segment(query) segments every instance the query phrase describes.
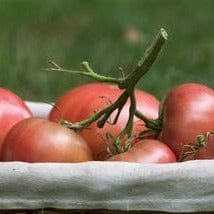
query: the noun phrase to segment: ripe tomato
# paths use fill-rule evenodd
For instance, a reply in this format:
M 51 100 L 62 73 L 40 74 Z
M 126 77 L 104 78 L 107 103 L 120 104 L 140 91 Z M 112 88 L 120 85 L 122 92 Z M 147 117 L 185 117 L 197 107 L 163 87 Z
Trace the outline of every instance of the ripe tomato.
M 3 145 L 2 152 L 2 157 L 3 161 L 15 161 L 38 162 L 82 162 L 91 160 L 92 158 L 91 152 L 87 144 L 84 139 L 71 130 L 60 125 L 56 123 L 45 119 L 39 118 L 28 118 L 18 123 L 10 130 L 5 138 Z
M 73 122 L 75 122 L 83 120 L 94 114 L 94 112 L 102 109 L 108 105 L 108 101 L 115 102 L 123 91 L 116 86 L 103 83 L 89 83 L 70 90 L 61 96 L 56 103 L 56 107 L 50 112 L 49 119 L 53 121 L 58 121 L 60 118 L 59 111 L 61 114 L 63 119 Z M 112 147 L 112 143 L 110 139 L 107 138 L 108 134 L 114 137 L 118 135 L 125 126 L 128 118 L 129 112 L 129 100 L 125 105 L 122 111 L 116 124 L 115 125 L 111 125 L 108 123 L 101 129 L 97 127 L 96 123 L 92 123 L 89 127 L 78 132 L 82 137 L 86 139 L 92 151 L 94 161 L 95 160 L 103 160 L 108 157 L 107 146 Z M 136 89 L 135 93 L 137 102 L 137 109 L 149 118 L 156 119 L 158 116 L 159 101 L 155 97 L 148 93 L 140 90 Z M 134 133 L 136 133 L 146 129 L 144 123 L 135 118 L 134 123 Z M 112 112 L 114 113 L 110 116 L 110 120 L 113 121 L 115 117 L 117 112 Z
M 108 159 L 108 161 L 121 161 L 128 162 L 147 163 L 167 163 L 176 162 L 176 158 L 175 155 L 169 147 L 161 141 L 153 139 L 145 139 L 143 140 L 142 140 L 137 143 L 126 152 L 116 155 Z
M 31 112 L 22 99 L 14 93 L 6 89 L 2 88 L 0 88 L 0 154 L 1 152 L 2 144 L 5 137 L 9 130 L 18 122 L 26 118 L 32 117 L 32 113 Z M 1 156 L 0 158 L 1 160 Z
M 204 135 L 208 132 L 214 132 L 214 90 L 204 85 L 196 83 L 187 83 L 176 87 L 169 92 L 164 101 L 163 106 L 163 125 L 162 130 L 159 136 L 159 139 L 167 144 L 175 153 L 178 158 L 181 154 L 182 148 L 187 144 L 196 144 L 196 137 L 199 135 Z M 205 149 L 199 149 L 190 159 L 207 159 L 214 158 L 214 141 L 212 140 L 206 145 Z

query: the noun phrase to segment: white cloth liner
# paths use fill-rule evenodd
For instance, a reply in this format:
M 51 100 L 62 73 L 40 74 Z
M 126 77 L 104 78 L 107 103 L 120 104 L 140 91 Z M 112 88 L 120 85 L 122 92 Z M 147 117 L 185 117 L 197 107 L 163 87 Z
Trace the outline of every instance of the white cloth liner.
M 27 105 L 31 110 L 33 114 L 33 116 L 38 117 L 47 118 L 48 114 L 53 107 L 54 105 L 54 103 L 49 103 L 37 102 L 27 101 L 25 102 Z
M 40 209 L 44 208 L 73 209 L 103 209 L 132 211 L 136 210 L 149 211 L 155 211 L 178 212 L 183 213 L 205 211 L 214 211 L 214 160 L 196 160 L 181 163 L 163 164 L 145 164 L 114 162 L 99 162 L 94 161 L 74 164 L 50 163 L 33 163 L 33 164 L 22 162 L 3 162 L 0 166 L 0 209 Z M 42 116 L 46 118 L 48 111 L 53 107 L 49 104 L 26 102 L 34 113 L 35 116 Z

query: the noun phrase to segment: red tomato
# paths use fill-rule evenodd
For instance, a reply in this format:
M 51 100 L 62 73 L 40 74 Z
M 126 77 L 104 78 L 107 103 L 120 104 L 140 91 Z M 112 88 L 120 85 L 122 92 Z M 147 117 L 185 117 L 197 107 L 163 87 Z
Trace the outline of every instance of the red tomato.
M 26 118 L 32 117 L 32 113 L 31 112 L 22 99 L 12 92 L 6 89 L 2 88 L 0 88 L 0 154 L 1 152 L 2 144 L 5 137 L 9 130 L 18 122 Z M 0 158 L 1 160 L 1 156 Z
M 49 116 L 50 120 L 54 121 L 58 121 L 60 117 L 59 111 L 61 114 L 63 119 L 73 122 L 75 122 L 83 120 L 94 114 L 94 112 L 102 109 L 108 105 L 107 101 L 115 102 L 123 91 L 116 86 L 102 83 L 90 83 L 78 87 L 74 89 L 70 90 L 60 97 L 56 103 L 56 108 L 53 108 Z M 111 140 L 106 137 L 108 133 L 115 137 L 124 129 L 126 123 L 128 118 L 129 112 L 129 100 L 125 105 L 122 111 L 116 124 L 112 125 L 106 123 L 104 127 L 101 129 L 97 127 L 96 123 L 91 124 L 88 128 L 78 132 L 83 138 L 85 138 L 91 148 L 94 160 L 103 160 L 109 156 L 106 150 L 107 144 L 112 148 L 112 144 Z M 135 93 L 137 101 L 137 109 L 149 118 L 156 119 L 158 116 L 159 101 L 155 97 L 148 93 L 140 90 L 136 89 Z M 135 118 L 134 122 L 135 122 L 134 131 L 135 135 L 138 132 L 146 129 L 144 123 Z M 114 113 L 110 116 L 110 120 L 113 121 L 117 112 L 112 112 Z
M 167 144 L 175 153 L 178 158 L 181 154 L 181 152 L 184 145 L 192 143 L 195 144 L 197 143 L 196 138 L 199 135 L 204 135 L 208 132 L 214 132 L 214 90 L 204 85 L 195 83 L 186 83 L 172 89 L 166 97 L 163 104 L 163 125 L 162 130 L 159 136 L 159 139 Z M 206 145 L 205 149 L 201 149 L 196 152 L 194 157 L 193 155 L 190 159 L 209 159 L 214 158 L 214 141 L 212 140 Z
M 87 144 L 84 139 L 74 132 L 54 122 L 45 119 L 37 118 L 30 118 L 23 120 L 11 128 L 4 140 L 2 151 L 2 157 L 3 161 L 15 161 L 38 162 L 82 162 L 91 160 L 92 158 L 91 152 Z
M 169 147 L 161 141 L 153 139 L 144 139 L 135 144 L 131 149 L 126 152 L 116 155 L 108 159 L 108 161 L 121 161 L 128 162 L 147 163 L 167 163 L 176 162 L 176 158 L 175 155 Z

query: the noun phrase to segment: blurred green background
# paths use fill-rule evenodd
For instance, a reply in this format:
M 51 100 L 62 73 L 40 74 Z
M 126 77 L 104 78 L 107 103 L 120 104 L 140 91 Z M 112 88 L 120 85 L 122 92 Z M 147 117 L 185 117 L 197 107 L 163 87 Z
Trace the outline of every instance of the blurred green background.
M 12 90 L 27 100 L 44 101 L 53 101 L 65 91 L 76 86 L 93 80 L 86 77 L 64 73 L 57 73 L 41 70 L 49 66 L 47 62 L 50 58 L 65 68 L 81 69 L 80 63 L 85 60 L 89 61 L 92 67 L 101 74 L 116 76 L 120 75 L 119 67 L 123 67 L 124 73 L 129 73 L 134 67 L 161 27 L 165 28 L 169 35 L 169 39 L 160 56 L 148 74 L 138 83 L 138 87 L 152 93 L 161 99 L 171 87 L 184 82 L 201 82 L 213 87 L 214 49 L 214 0 L 208 0 L 0 0 L 0 82 L 1 86 Z

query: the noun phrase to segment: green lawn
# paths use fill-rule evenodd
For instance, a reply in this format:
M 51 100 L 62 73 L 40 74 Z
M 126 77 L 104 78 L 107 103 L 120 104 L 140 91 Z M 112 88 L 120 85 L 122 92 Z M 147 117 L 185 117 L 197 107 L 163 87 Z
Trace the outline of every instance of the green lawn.
M 204 83 L 212 87 L 214 82 L 213 76 L 214 60 L 214 30 L 213 26 L 214 16 L 214 0 L 209 0 L 0 0 L 0 70 L 1 74 L 0 79 L 1 86 L 11 89 L 27 100 L 46 101 L 54 101 L 57 97 L 70 88 L 92 80 L 86 77 L 62 73 L 54 73 L 41 70 L 48 67 L 47 60 L 52 59 L 65 68 L 81 69 L 80 63 L 84 60 L 89 61 L 92 67 L 101 74 L 116 76 L 120 74 L 118 68 L 122 67 L 126 74 L 131 71 L 161 27 L 165 28 L 169 35 L 169 40 L 158 60 L 150 72 L 139 82 L 138 87 L 151 92 L 160 98 L 172 87 L 178 84 L 191 81 Z

